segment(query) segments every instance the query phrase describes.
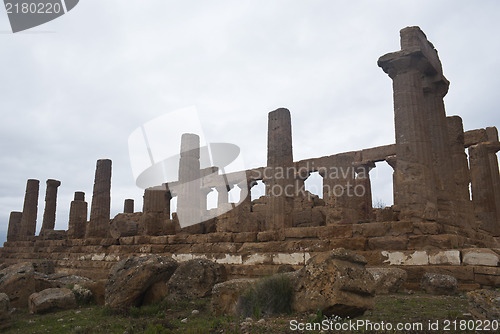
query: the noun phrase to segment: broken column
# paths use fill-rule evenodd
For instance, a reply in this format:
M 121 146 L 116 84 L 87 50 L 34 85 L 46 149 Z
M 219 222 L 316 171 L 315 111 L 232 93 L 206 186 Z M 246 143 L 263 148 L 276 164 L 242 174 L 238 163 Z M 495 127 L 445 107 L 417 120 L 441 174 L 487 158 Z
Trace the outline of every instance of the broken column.
M 395 173 L 395 184 L 398 188 L 395 203 L 401 211 L 399 218 L 418 221 L 423 219 L 430 220 L 437 220 L 437 193 L 435 183 L 434 163 L 432 159 L 432 145 L 435 140 L 431 139 L 430 130 L 430 113 L 429 108 L 431 103 L 424 94 L 424 88 L 428 86 L 428 80 L 441 79 L 441 66 L 435 49 L 418 27 L 408 27 L 401 30 L 401 51 L 387 54 L 378 59 L 378 65 L 393 79 L 393 88 L 397 163 Z M 443 124 L 439 124 L 440 129 Z
M 46 190 L 45 203 L 45 207 L 42 226 L 40 233 L 41 235 L 45 232 L 50 230 L 54 230 L 56 214 L 57 192 L 58 187 L 61 185 L 61 182 L 57 180 L 49 179 L 46 182 L 47 187 Z
M 268 146 L 267 165 L 264 175 L 265 179 L 263 180 L 266 185 L 266 194 L 268 198 L 265 227 L 266 230 L 278 230 L 293 226 L 293 215 L 292 215 L 295 191 L 294 187 L 295 183 L 295 173 L 293 160 L 292 145 L 291 118 L 289 109 L 281 108 L 269 113 L 268 120 Z
M 8 242 L 15 241 L 19 240 L 19 235 L 21 223 L 22 216 L 22 212 L 17 212 L 15 211 L 10 213 L 9 222 L 8 228 L 7 239 Z
M 488 142 L 475 145 L 469 146 L 469 155 L 471 179 L 472 198 L 473 202 L 474 210 L 476 217 L 480 222 L 481 229 L 490 233 L 494 236 L 500 236 L 500 226 L 497 213 L 496 204 L 494 184 L 491 167 L 490 154 L 496 153 L 500 148 L 500 142 L 492 143 Z
M 167 213 L 166 192 L 163 186 L 156 188 L 151 188 L 145 189 L 144 195 L 143 212 L 139 222 L 138 232 L 142 235 L 155 235 L 153 236 L 163 235 L 166 227 L 167 221 L 170 217 L 169 207 Z
M 132 199 L 125 199 L 124 204 L 124 213 L 134 213 L 134 200 Z
M 181 142 L 181 149 L 179 165 L 179 183 L 178 188 L 177 213 L 180 225 L 183 228 L 202 222 L 200 204 L 201 198 L 200 159 L 200 140 L 198 135 L 186 133 L 182 135 Z
M 111 187 L 112 161 L 108 159 L 101 159 L 97 161 L 91 208 L 90 220 L 86 230 L 86 238 L 109 238 L 110 236 L 109 232 L 110 216 L 110 195 Z
M 454 198 L 457 216 L 455 223 L 456 226 L 460 226 L 466 228 L 470 228 L 475 226 L 474 212 L 471 200 L 470 199 L 470 193 L 469 189 L 470 177 L 468 159 L 464 147 L 464 133 L 462 119 L 458 116 L 447 117 L 449 141 L 450 145 L 451 159 L 450 174 L 454 183 L 454 187 L 455 191 L 450 194 Z
M 25 240 L 30 238 L 34 236 L 36 230 L 37 210 L 38 202 L 39 184 L 39 180 L 33 179 L 29 179 L 27 183 L 25 196 L 21 221 L 20 233 L 19 231 L 20 240 Z
M 81 239 L 85 237 L 86 231 L 87 220 L 88 210 L 88 205 L 85 199 L 85 192 L 74 192 L 74 200 L 71 202 L 69 216 L 68 237 L 71 239 Z

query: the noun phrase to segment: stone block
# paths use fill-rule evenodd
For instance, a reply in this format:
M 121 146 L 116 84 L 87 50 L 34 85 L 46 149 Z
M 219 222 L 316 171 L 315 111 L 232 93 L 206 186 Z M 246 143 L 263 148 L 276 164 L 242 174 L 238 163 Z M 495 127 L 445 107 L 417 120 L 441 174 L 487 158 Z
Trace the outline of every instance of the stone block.
M 166 236 L 151 236 L 150 239 L 151 244 L 167 244 L 168 242 L 168 236 L 164 235 Z
M 293 228 L 289 228 L 285 229 L 285 237 L 288 238 L 317 238 L 318 234 L 318 228 L 316 227 L 295 227 Z
M 395 221 L 390 223 L 390 234 L 394 236 L 398 236 L 408 234 L 413 232 L 413 225 L 411 222 L 403 221 Z
M 460 247 L 460 245 L 466 238 L 460 238 L 457 235 L 443 234 L 440 235 L 429 235 L 413 236 L 409 236 L 408 245 L 408 249 L 431 249 L 435 248 L 440 249 L 452 249 Z
M 429 264 L 429 258 L 427 252 L 423 251 L 406 252 L 388 251 L 382 251 L 381 254 L 388 259 L 383 262 L 392 265 L 413 265 L 420 266 Z
M 256 265 L 267 264 L 271 264 L 273 263 L 272 254 L 258 253 L 256 254 L 251 254 L 243 256 L 242 257 L 243 265 Z
M 412 224 L 414 228 L 413 231 L 414 234 L 434 234 L 432 235 L 438 234 L 442 232 L 442 228 L 441 227 L 438 223 L 430 222 L 417 222 Z
M 257 235 L 257 239 L 259 242 L 276 241 L 282 241 L 285 239 L 285 235 L 283 232 L 279 231 L 265 231 L 263 232 L 259 232 Z
M 233 233 L 225 232 L 217 232 L 215 233 L 211 233 L 206 235 L 207 237 L 207 242 L 211 243 L 226 242 L 232 242 L 233 240 Z
M 352 227 L 352 231 L 354 236 L 375 237 L 380 237 L 388 235 L 391 227 L 391 222 L 372 222 L 374 223 L 354 224 Z
M 407 249 L 407 245 L 408 241 L 406 237 L 383 236 L 385 237 L 376 237 L 368 239 L 368 248 L 373 250 L 377 249 L 384 250 L 403 250 Z
M 233 241 L 239 243 L 249 242 L 253 242 L 257 241 L 257 232 L 243 232 L 239 233 L 234 233 L 232 239 L 233 237 Z
M 469 249 L 467 250 L 462 250 L 462 254 L 463 264 L 468 265 L 491 266 L 495 267 L 499 265 L 500 257 L 497 253 L 489 249 Z
M 122 245 L 133 245 L 134 243 L 134 237 L 122 237 L 120 238 L 119 239 L 119 244 Z
M 461 263 L 460 256 L 460 252 L 457 250 L 449 250 L 447 251 L 430 251 L 428 252 L 429 256 L 429 263 L 432 265 L 460 265 Z
M 367 242 L 367 238 L 360 238 L 352 237 L 354 238 L 350 238 L 332 239 L 330 241 L 330 247 L 333 249 L 340 248 L 344 248 L 350 250 L 357 250 L 361 251 L 366 249 Z
M 353 236 L 353 227 L 350 225 L 328 225 L 330 226 L 326 226 L 318 227 L 318 238 L 321 239 L 348 238 L 349 238 Z

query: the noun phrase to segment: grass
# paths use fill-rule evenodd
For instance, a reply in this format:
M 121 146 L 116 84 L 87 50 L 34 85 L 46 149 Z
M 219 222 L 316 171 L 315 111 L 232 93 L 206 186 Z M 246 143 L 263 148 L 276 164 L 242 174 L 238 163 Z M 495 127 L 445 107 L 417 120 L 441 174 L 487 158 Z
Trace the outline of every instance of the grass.
M 147 333 L 151 334 L 176 333 L 259 333 L 267 334 L 278 333 L 297 333 L 290 330 L 290 320 L 296 320 L 306 323 L 320 322 L 324 319 L 321 312 L 309 314 L 283 314 L 265 318 L 265 322 L 261 324 L 255 320 L 248 324 L 244 319 L 227 316 L 215 316 L 210 312 L 209 298 L 192 301 L 185 301 L 175 304 L 159 303 L 139 308 L 131 308 L 125 311 L 116 311 L 99 305 L 82 306 L 78 309 L 42 315 L 32 315 L 24 311 L 15 312 L 13 316 L 12 327 L 3 333 L 9 334 L 14 333 L 93 333 L 122 334 Z M 356 319 L 364 319 L 373 322 L 385 322 L 398 323 L 421 322 L 426 324 L 430 321 L 436 321 L 469 319 L 467 300 L 462 296 L 433 296 L 417 293 L 412 295 L 404 294 L 399 294 L 375 297 L 375 309 L 367 312 L 361 317 Z M 410 332 L 396 331 L 387 333 L 412 333 Z M 425 332 L 421 331 L 417 333 L 437 333 L 442 331 Z M 194 309 L 199 310 L 199 314 L 191 314 Z M 385 333 L 374 331 L 368 331 L 362 333 Z M 248 327 L 241 328 L 244 321 Z M 187 324 L 181 321 L 187 317 Z M 352 333 L 346 330 L 341 333 Z M 312 331 L 308 333 L 318 333 Z

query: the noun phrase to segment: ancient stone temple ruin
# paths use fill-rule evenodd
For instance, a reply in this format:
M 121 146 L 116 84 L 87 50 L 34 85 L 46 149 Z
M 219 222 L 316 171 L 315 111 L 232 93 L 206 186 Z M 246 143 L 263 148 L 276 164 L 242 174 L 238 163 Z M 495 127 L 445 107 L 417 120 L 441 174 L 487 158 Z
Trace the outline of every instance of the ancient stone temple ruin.
M 464 132 L 461 117 L 446 115 L 443 100 L 449 87 L 436 50 L 417 26 L 401 29 L 401 50 L 380 57 L 377 64 L 392 79 L 394 100 L 395 144 L 297 161 L 292 160 L 292 116 L 286 108 L 269 112 L 268 128 L 267 166 L 234 173 L 222 173 L 220 166 L 200 167 L 200 138 L 195 134 L 183 134 L 181 142 L 178 179 L 145 189 L 141 213 L 134 209 L 134 200 L 124 198 L 124 212 L 110 218 L 111 160 L 98 160 L 90 211 L 83 192 L 76 192 L 70 207 L 68 231 L 54 231 L 57 189 L 61 181 L 47 180 L 46 203 L 40 236 L 35 236 L 39 180 L 27 180 L 23 212 L 11 212 L 7 240 L 0 252 L 0 262 L 14 263 L 20 260 L 38 262 L 53 260 L 55 271 L 105 279 L 110 267 L 120 259 L 133 255 L 152 254 L 169 255 L 179 261 L 197 258 L 206 258 L 225 265 L 230 277 L 252 277 L 273 274 L 280 265 L 303 266 L 312 255 L 341 247 L 352 250 L 364 256 L 373 267 L 382 265 L 402 267 L 409 273 L 408 287 L 417 283 L 425 272 L 454 274 L 463 289 L 500 285 L 500 176 L 496 152 L 500 149 L 497 128 L 489 127 Z M 393 169 L 394 205 L 386 208 L 373 208 L 369 173 L 377 163 L 386 161 Z M 316 171 L 323 178 L 323 199 L 304 190 L 305 180 Z M 266 195 L 251 201 L 251 189 L 259 180 L 265 184 Z M 218 208 L 207 210 L 207 195 L 216 189 L 218 196 Z M 236 187 L 242 192 L 238 203 L 229 203 L 228 192 Z M 177 212 L 171 212 L 171 200 L 177 198 Z

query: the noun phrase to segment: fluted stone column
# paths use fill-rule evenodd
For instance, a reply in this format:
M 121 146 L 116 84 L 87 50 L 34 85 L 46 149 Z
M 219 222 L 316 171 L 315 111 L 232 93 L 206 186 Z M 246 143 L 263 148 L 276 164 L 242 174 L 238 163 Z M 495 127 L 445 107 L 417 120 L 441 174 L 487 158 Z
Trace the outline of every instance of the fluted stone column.
M 20 212 L 14 211 L 10 213 L 9 220 L 7 239 L 8 242 L 15 241 L 19 240 L 20 230 L 21 226 L 22 212 Z
M 395 184 L 398 188 L 395 204 L 401 209 L 400 218 L 411 220 L 437 220 L 437 190 L 435 184 L 434 163 L 432 159 L 432 150 L 433 141 L 430 132 L 430 114 L 429 107 L 431 103 L 424 95 L 424 88 L 428 86 L 427 80 L 434 80 L 434 75 L 439 75 L 441 66 L 435 50 L 418 27 L 409 27 L 401 30 L 401 51 L 388 54 L 381 57 L 378 61 L 378 65 L 390 76 L 393 81 L 397 163 L 395 173 Z
M 132 199 L 125 199 L 124 202 L 124 213 L 134 213 L 134 200 Z
M 186 227 L 202 222 L 200 202 L 201 200 L 200 159 L 200 140 L 198 135 L 194 134 L 183 134 L 181 140 L 181 149 L 179 165 L 179 178 L 177 210 L 180 226 Z
M 498 160 L 496 152 L 490 152 L 489 155 L 490 164 L 490 168 L 492 175 L 492 183 L 495 199 L 497 217 L 500 225 L 500 178 Z M 498 131 L 496 127 L 487 127 L 486 131 L 489 142 L 495 143 L 499 142 Z
M 46 189 L 45 203 L 45 207 L 42 226 L 40 234 L 50 230 L 54 230 L 56 214 L 57 192 L 57 188 L 61 185 L 61 181 L 50 179 L 46 181 L 47 188 Z
M 88 210 L 88 204 L 85 200 L 85 192 L 74 192 L 74 200 L 71 202 L 69 216 L 69 220 L 68 237 L 71 239 L 81 239 L 85 237 L 86 231 L 87 220 Z
M 469 185 L 470 181 L 470 176 L 468 159 L 464 147 L 464 133 L 462 119 L 458 116 L 447 117 L 448 129 L 451 156 L 450 173 L 455 186 L 454 187 L 455 191 L 449 194 L 454 198 L 457 215 L 455 225 L 463 227 L 475 227 L 474 211 L 470 197 Z
M 108 159 L 102 159 L 97 161 L 93 193 L 91 209 L 90 220 L 86 230 L 86 237 L 88 238 L 92 237 L 97 238 L 109 238 L 110 236 L 109 232 L 110 218 L 110 197 L 111 185 L 112 161 Z
M 293 226 L 293 207 L 295 191 L 295 174 L 293 161 L 292 144 L 291 119 L 289 109 L 281 108 L 269 113 L 268 120 L 268 146 L 267 165 L 265 175 L 266 193 L 268 200 L 265 227 L 266 230 L 278 230 Z
M 36 228 L 37 212 L 38 203 L 39 185 L 39 180 L 33 179 L 29 179 L 27 182 L 26 191 L 24 201 L 21 223 L 20 234 L 20 240 L 26 240 L 35 235 Z
M 358 219 L 361 221 L 370 221 L 372 217 L 372 213 L 373 209 L 372 204 L 372 195 L 371 182 L 369 173 L 371 169 L 375 168 L 375 162 L 362 162 L 355 165 L 355 169 L 356 175 L 355 184 L 354 195 L 358 203 Z
M 494 184 L 491 167 L 490 154 L 495 153 L 500 149 L 500 143 L 482 143 L 475 145 L 469 146 L 469 155 L 471 178 L 472 199 L 476 217 L 481 223 L 480 228 L 490 233 L 495 236 L 500 236 L 500 226 L 497 213 Z

